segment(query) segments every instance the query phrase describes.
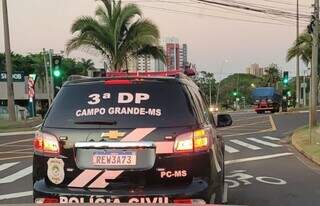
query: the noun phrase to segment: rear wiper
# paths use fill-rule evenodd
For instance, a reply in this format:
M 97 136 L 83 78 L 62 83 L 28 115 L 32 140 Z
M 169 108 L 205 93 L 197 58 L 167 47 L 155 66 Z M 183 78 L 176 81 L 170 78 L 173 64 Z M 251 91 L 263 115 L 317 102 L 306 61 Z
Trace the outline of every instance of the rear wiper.
M 75 121 L 74 124 L 78 124 L 82 125 L 80 124 L 87 125 L 115 125 L 118 123 L 115 121 Z

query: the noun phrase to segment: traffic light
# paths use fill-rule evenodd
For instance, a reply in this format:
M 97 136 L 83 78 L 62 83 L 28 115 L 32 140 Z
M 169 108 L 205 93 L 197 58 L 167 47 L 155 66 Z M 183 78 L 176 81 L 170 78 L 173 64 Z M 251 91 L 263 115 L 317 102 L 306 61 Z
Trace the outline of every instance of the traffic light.
M 235 91 L 232 93 L 234 97 L 236 97 L 238 93 Z
M 59 78 L 61 75 L 61 69 L 62 57 L 57 55 L 56 55 L 52 57 L 53 67 L 53 73 L 54 77 Z
M 288 85 L 289 81 L 289 75 L 288 71 L 284 71 L 283 74 L 283 83 L 286 87 Z
M 52 65 L 53 69 L 52 74 L 53 74 L 54 92 L 54 97 L 58 93 L 62 85 L 62 56 L 56 55 L 55 54 L 52 58 Z

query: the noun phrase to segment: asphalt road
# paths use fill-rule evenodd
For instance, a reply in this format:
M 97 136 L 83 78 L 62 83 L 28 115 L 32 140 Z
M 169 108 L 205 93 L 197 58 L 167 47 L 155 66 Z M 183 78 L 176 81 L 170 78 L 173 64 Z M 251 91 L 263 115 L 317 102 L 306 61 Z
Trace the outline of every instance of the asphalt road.
M 320 168 L 307 160 L 293 149 L 288 142 L 288 137 L 293 130 L 307 123 L 308 117 L 307 113 L 284 114 L 268 115 L 270 114 L 260 115 L 252 113 L 232 113 L 234 123 L 231 127 L 220 129 L 219 133 L 223 135 L 226 146 L 226 181 L 229 185 L 228 194 L 228 204 L 253 205 L 314 205 L 320 203 Z M 31 203 L 32 177 L 32 139 L 33 135 L 16 135 L 12 136 L 0 136 L 0 203 Z

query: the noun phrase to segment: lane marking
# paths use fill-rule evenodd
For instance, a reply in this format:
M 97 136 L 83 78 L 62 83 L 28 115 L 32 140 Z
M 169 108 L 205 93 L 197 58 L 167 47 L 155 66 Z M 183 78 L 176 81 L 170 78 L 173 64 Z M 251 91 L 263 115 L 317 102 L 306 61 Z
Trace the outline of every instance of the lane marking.
M 28 141 L 32 142 L 33 138 L 29 138 L 29 139 L 20 140 L 9 142 L 5 142 L 7 143 L 0 144 L 0 147 L 7 145 L 11 145 L 17 143 L 24 142 L 28 142 Z
M 247 162 L 260 160 L 271 159 L 281 157 L 294 155 L 294 153 L 278 153 L 280 154 L 267 155 L 263 156 L 259 156 L 247 158 L 231 160 L 225 161 L 225 165 L 227 165 L 231 164 Z
M 272 127 L 272 130 L 275 131 L 277 130 L 277 128 L 273 119 L 272 115 L 269 115 L 270 122 Z
M 29 144 L 27 145 L 27 144 L 18 144 L 18 145 L 5 145 L 5 146 L 2 146 L 2 147 L 32 147 L 32 144 Z M 1 146 L 0 146 L 1 147 Z
M 233 137 L 237 136 L 235 137 L 247 135 L 254 134 L 269 132 L 273 131 L 271 127 L 270 129 L 262 130 L 254 132 L 250 132 L 242 133 L 233 134 L 221 135 L 224 137 Z
M 14 162 L 10 163 L 7 163 L 0 165 L 0 171 L 2 171 L 11 167 L 20 163 L 21 162 Z
M 264 121 L 256 122 L 245 124 L 233 126 L 228 127 L 220 129 L 221 131 L 228 130 L 235 128 L 243 127 L 255 125 L 264 123 L 268 123 L 268 121 L 266 120 Z
M 31 158 L 34 156 L 32 155 L 26 155 L 24 156 L 20 156 L 10 157 L 4 158 L 0 158 L 0 161 L 5 160 L 21 159 Z
M 272 147 L 282 147 L 282 145 L 272 143 L 258 139 L 254 138 L 247 138 L 248 140 L 261 144 Z
M 239 152 L 240 151 L 230 146 L 226 145 L 225 144 L 225 148 L 226 152 L 230 153 L 230 154 Z
M 12 150 L 8 151 L 0 152 L 0 154 L 15 153 L 19 153 L 28 151 L 28 153 L 33 153 L 33 148 L 26 148 L 24 149 Z
M 235 139 L 233 140 L 229 140 L 229 141 L 244 147 L 254 150 L 258 150 L 263 149 L 259 147 L 245 142 Z
M 11 175 L 7 176 L 3 178 L 0 178 L 0 184 L 4 184 L 13 182 L 32 173 L 33 169 L 32 170 L 32 166 L 30 166 L 17 172 Z
M 0 156 L 2 154 L 29 154 L 29 155 L 33 154 L 33 151 L 18 151 L 14 152 L 0 152 Z
M 21 192 L 8 194 L 0 195 L 0 200 L 12 199 L 17 198 L 29 196 L 32 196 L 33 195 L 33 191 L 27 191 L 25 192 Z
M 25 131 L 23 132 L 12 132 L 4 133 L 0 133 L 0 136 L 15 136 L 30 135 L 35 134 L 36 131 Z
M 268 136 L 263 136 L 262 138 L 274 141 L 279 141 L 280 139 L 281 138 L 277 138 Z

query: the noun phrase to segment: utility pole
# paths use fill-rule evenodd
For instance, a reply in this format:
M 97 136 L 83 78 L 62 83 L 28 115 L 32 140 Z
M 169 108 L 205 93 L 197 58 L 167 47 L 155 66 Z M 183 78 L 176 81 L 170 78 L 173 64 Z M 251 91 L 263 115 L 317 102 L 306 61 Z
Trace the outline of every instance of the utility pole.
M 4 33 L 5 51 L 6 61 L 7 81 L 7 101 L 9 116 L 9 120 L 14 121 L 16 121 L 15 109 L 14 98 L 13 82 L 12 75 L 12 66 L 11 55 L 10 40 L 10 36 L 8 19 L 7 0 L 2 0 L 3 15 Z
M 49 81 L 48 68 L 47 61 L 46 57 L 47 53 L 45 49 L 43 49 L 43 55 L 44 61 L 45 73 L 46 89 L 47 94 L 48 98 L 48 104 L 50 107 L 51 103 L 51 94 L 50 90 L 51 92 Z
M 319 0 L 315 0 L 314 5 L 314 13 L 315 21 L 314 19 L 313 38 L 312 58 L 311 75 L 311 81 L 310 86 L 311 84 L 310 99 L 309 123 L 310 135 L 310 139 L 311 141 L 312 128 L 316 126 L 317 126 L 317 116 L 316 112 L 317 102 L 317 98 L 318 72 L 318 57 L 319 37 Z
M 55 92 L 54 88 L 55 84 L 54 86 L 53 71 L 53 65 L 52 58 L 54 53 L 53 49 L 50 49 L 49 52 L 49 56 L 50 72 L 50 80 L 51 88 L 50 86 L 51 91 L 50 92 L 51 96 L 51 100 L 55 99 L 54 98 L 54 90 Z
M 212 81 L 210 78 L 209 85 L 209 104 L 211 108 L 212 100 Z M 217 108 L 217 105 L 216 106 Z
M 297 60 L 296 65 L 296 107 L 298 107 L 299 109 L 300 105 L 301 97 L 300 92 L 301 88 L 300 90 L 300 70 L 299 55 L 297 55 L 296 62 Z M 296 19 L 297 17 L 296 28 L 296 35 L 298 40 L 299 35 L 299 0 L 297 0 L 297 14 Z

